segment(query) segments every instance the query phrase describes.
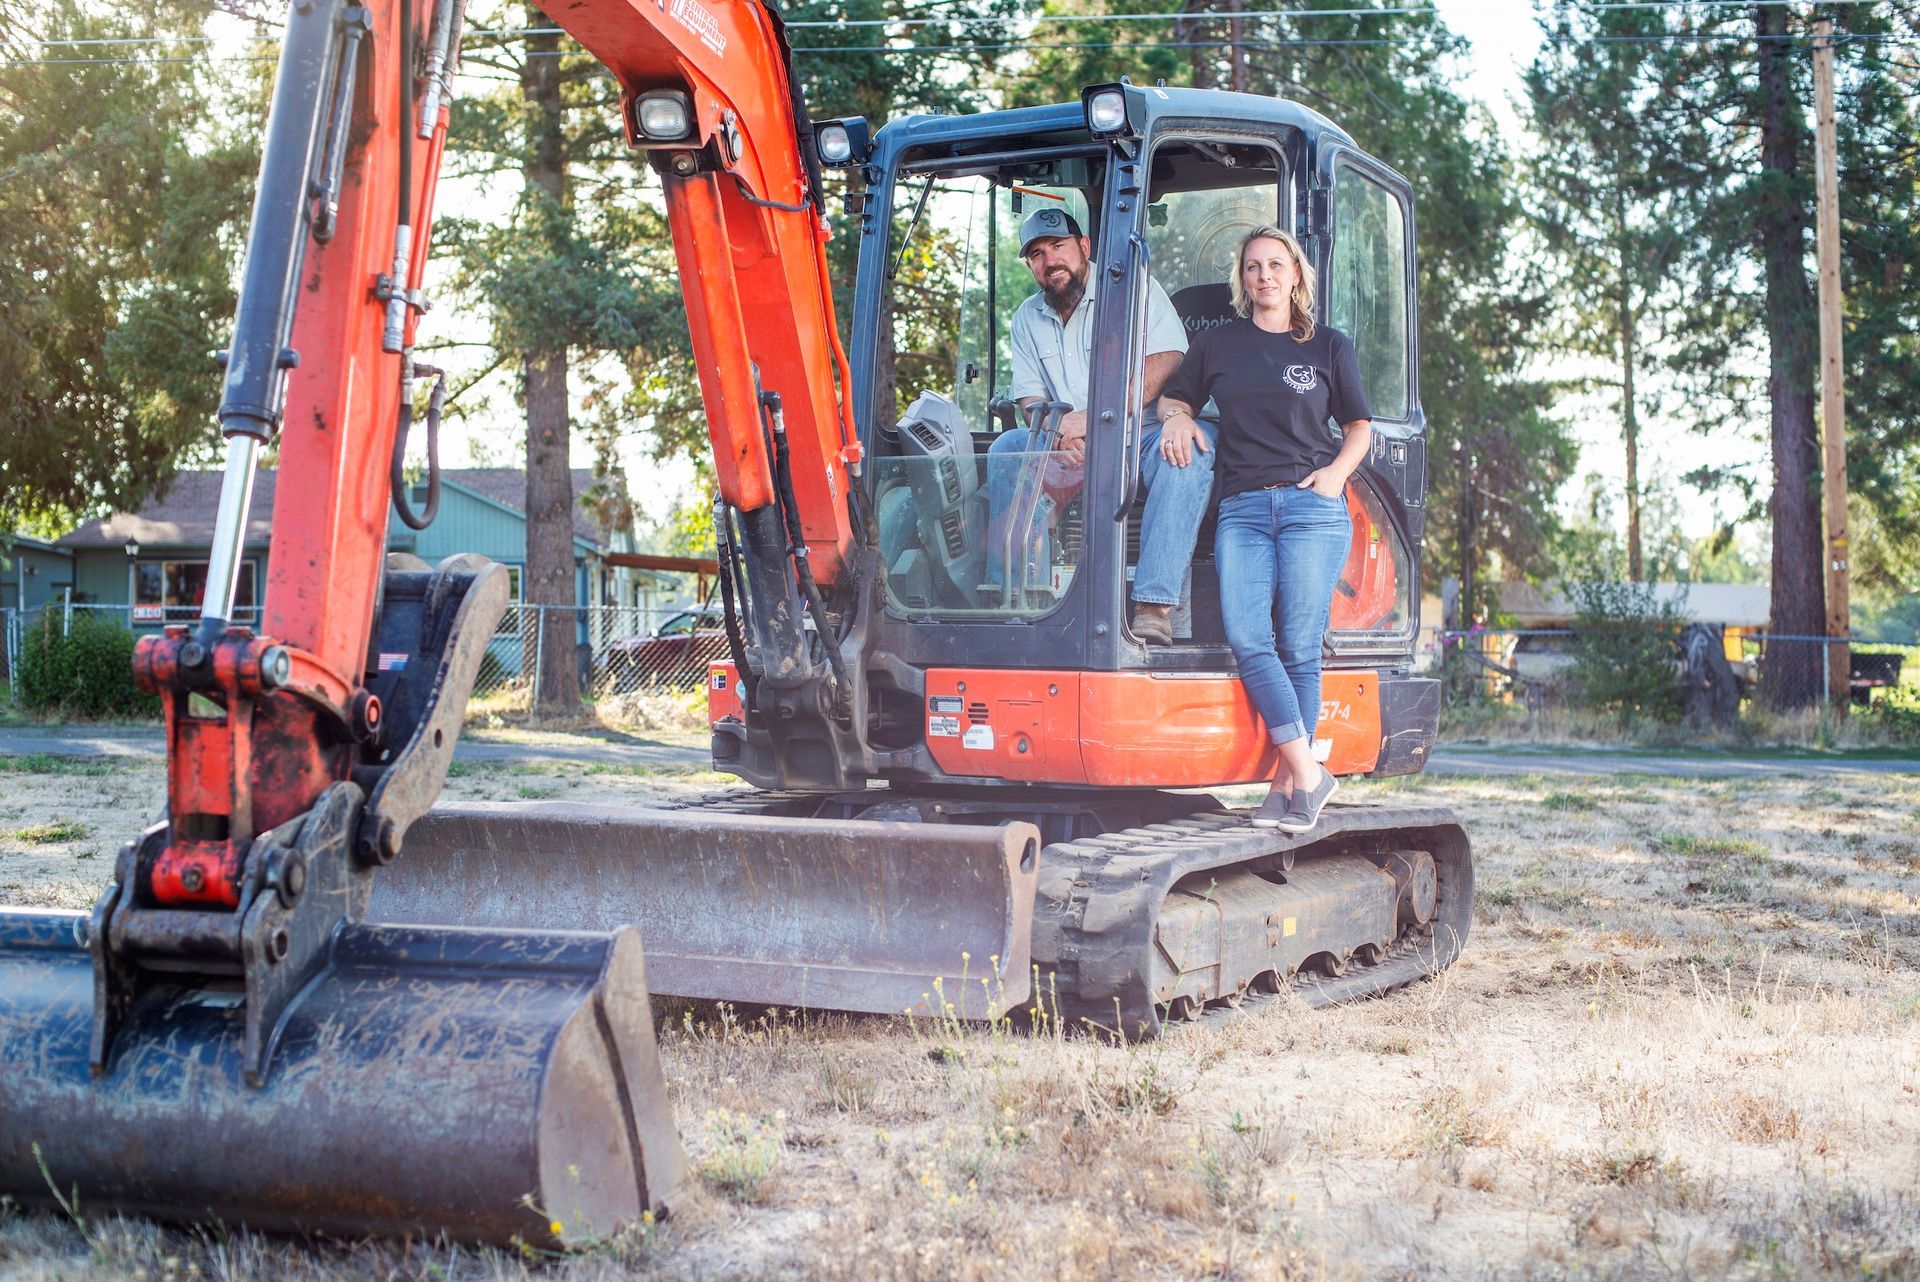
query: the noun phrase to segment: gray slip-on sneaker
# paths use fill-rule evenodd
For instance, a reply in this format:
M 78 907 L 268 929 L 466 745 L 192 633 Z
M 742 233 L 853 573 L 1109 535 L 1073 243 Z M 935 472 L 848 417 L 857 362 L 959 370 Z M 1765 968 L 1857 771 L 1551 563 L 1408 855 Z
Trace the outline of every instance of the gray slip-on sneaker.
M 1280 820 L 1288 812 L 1293 797 L 1300 794 L 1277 788 L 1270 788 L 1268 795 L 1250 819 L 1252 826 L 1271 828 L 1279 826 Z
M 1310 791 L 1302 789 L 1294 790 L 1286 811 L 1273 824 L 1283 831 L 1296 834 L 1309 832 L 1317 823 L 1323 808 L 1337 790 L 1338 784 L 1337 778 L 1323 768 L 1322 782 Z

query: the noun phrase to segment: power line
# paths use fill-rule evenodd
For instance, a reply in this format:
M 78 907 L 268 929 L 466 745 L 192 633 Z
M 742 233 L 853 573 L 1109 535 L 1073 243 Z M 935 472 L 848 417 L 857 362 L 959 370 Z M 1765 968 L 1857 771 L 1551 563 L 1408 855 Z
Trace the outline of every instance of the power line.
M 1324 47 L 1411 47 L 1425 42 L 1401 37 L 1358 38 L 1345 38 L 1161 41 L 1127 41 L 1036 43 L 1030 41 L 931 45 L 793 46 L 795 54 L 886 54 L 899 56 L 1016 51 L 1020 50 L 1083 51 L 1148 48 L 1171 49 L 1239 48 L 1258 49 L 1298 49 Z M 1765 35 L 1735 32 L 1693 32 L 1621 36 L 1543 36 L 1544 44 L 1672 44 L 1677 42 L 1779 44 L 1812 47 L 1812 34 Z M 202 61 L 194 56 L 169 57 L 21 59 L 0 61 L 0 68 L 73 65 L 155 65 Z M 1876 44 L 1897 47 L 1920 45 L 1920 35 L 1865 33 L 1836 37 L 1835 46 Z M 225 56 L 209 60 L 225 64 L 275 61 L 274 57 Z M 587 56 L 578 50 L 528 52 L 528 58 Z M 557 29 L 530 29 L 523 34 L 565 34 Z
M 1439 14 L 1438 8 L 1429 6 L 1316 10 L 1211 11 L 1132 14 L 1040 15 L 1010 18 L 971 16 L 786 22 L 787 30 L 869 28 L 878 27 L 1030 25 L 1225 20 L 1292 19 L 1343 17 L 1413 17 Z M 1615 0 L 1588 6 L 1586 11 L 1671 10 L 1728 8 L 1787 7 L 1803 5 L 1809 0 Z M 43 47 L 76 47 L 184 43 L 217 43 L 229 37 L 116 37 L 40 39 L 18 42 Z M 470 28 L 466 34 L 476 37 L 509 37 L 568 34 L 562 27 Z M 270 42 L 279 38 L 276 34 L 230 37 L 239 42 Z

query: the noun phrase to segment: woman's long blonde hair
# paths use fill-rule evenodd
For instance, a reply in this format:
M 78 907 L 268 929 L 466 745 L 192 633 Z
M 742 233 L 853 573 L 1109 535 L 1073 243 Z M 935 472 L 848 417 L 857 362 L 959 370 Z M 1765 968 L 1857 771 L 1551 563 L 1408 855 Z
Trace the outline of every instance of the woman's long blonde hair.
M 1247 249 L 1253 241 L 1264 238 L 1276 240 L 1284 244 L 1293 258 L 1297 269 L 1297 281 L 1291 295 L 1292 311 L 1290 330 L 1295 338 L 1302 341 L 1310 340 L 1315 332 L 1314 310 L 1316 287 L 1316 276 L 1299 243 L 1291 233 L 1273 226 L 1262 226 L 1250 232 L 1242 239 L 1236 252 L 1235 265 L 1229 283 L 1233 310 L 1242 318 L 1250 316 L 1251 302 L 1244 284 L 1244 262 Z

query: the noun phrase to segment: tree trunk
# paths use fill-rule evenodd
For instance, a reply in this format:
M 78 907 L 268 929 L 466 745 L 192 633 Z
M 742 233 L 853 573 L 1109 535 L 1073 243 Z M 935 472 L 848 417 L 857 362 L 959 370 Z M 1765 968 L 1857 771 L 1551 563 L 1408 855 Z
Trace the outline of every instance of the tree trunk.
M 1787 15 L 1782 7 L 1756 6 L 1762 115 L 1761 170 L 1756 226 L 1765 272 L 1765 310 L 1770 352 L 1769 391 L 1774 485 L 1771 498 L 1772 535 L 1771 632 L 1777 636 L 1819 636 L 1825 627 L 1818 439 L 1814 415 L 1817 319 L 1805 265 L 1807 232 L 1806 191 L 1797 161 L 1806 146 L 1806 125 L 1793 91 L 1791 61 L 1797 51 L 1786 41 Z M 1786 709 L 1812 706 L 1823 691 L 1818 644 L 1772 641 L 1768 645 L 1764 688 L 1775 707 Z
M 1474 494 L 1475 482 L 1471 449 L 1467 442 L 1462 441 L 1459 446 L 1461 461 L 1459 531 L 1458 537 L 1461 627 L 1468 630 L 1478 622 L 1480 614 L 1479 589 L 1476 576 L 1478 553 L 1476 545 L 1477 507 Z
M 1209 51 L 1201 46 L 1205 38 L 1201 24 L 1196 18 L 1175 20 L 1175 39 L 1189 43 L 1188 54 L 1191 86 L 1197 88 L 1212 87 L 1213 79 L 1209 63 Z M 1209 8 L 1209 0 L 1184 0 L 1180 11 L 1185 14 L 1204 12 Z
M 1638 480 L 1638 429 L 1635 396 L 1636 334 L 1624 209 L 1616 202 L 1616 257 L 1618 268 L 1618 296 L 1619 350 L 1622 378 L 1622 427 L 1624 439 L 1628 577 L 1633 582 L 1644 581 L 1644 570 L 1641 519 L 1641 493 Z
M 580 694 L 576 656 L 576 606 L 567 351 L 563 347 L 529 352 L 525 358 L 527 559 L 523 577 L 525 602 L 544 607 L 538 645 L 537 711 L 567 713 L 579 710 Z M 532 35 L 521 77 L 522 97 L 531 110 L 532 151 L 522 171 L 531 198 L 549 202 L 554 224 L 568 197 L 557 35 Z M 547 26 L 543 16 L 529 7 L 527 26 Z
M 1228 0 L 1228 9 L 1232 16 L 1229 22 L 1229 89 L 1234 92 L 1246 92 L 1248 83 L 1248 73 L 1245 43 L 1245 23 L 1241 15 L 1242 8 L 1241 0 Z

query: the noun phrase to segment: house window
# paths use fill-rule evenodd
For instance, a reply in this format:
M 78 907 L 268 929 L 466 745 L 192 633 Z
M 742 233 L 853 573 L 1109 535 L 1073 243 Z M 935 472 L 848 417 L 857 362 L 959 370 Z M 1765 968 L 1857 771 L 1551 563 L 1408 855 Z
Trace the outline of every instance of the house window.
M 510 604 L 517 605 L 523 601 L 523 570 L 520 565 L 508 564 L 506 567 L 509 579 Z
M 163 560 L 141 560 L 136 562 L 133 622 L 152 623 L 186 621 L 197 616 L 204 599 L 208 567 L 207 561 Z M 251 618 L 256 602 L 257 560 L 250 558 L 242 561 L 236 589 L 235 614 L 240 619 Z

